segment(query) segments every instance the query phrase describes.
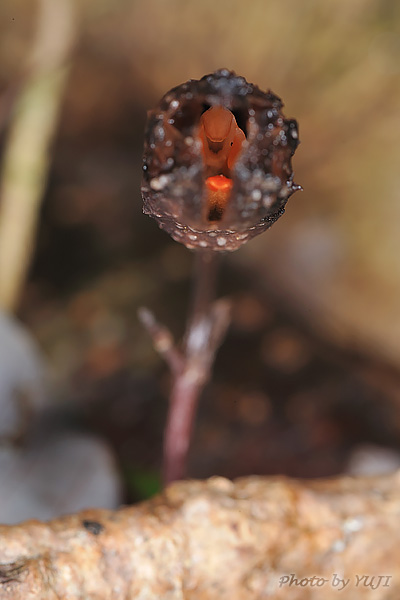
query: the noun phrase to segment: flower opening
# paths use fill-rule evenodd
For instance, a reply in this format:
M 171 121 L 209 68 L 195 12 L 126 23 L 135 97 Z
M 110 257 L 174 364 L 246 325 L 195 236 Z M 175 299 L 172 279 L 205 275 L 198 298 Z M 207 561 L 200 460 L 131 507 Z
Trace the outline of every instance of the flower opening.
M 173 89 L 164 96 L 158 107 L 149 113 L 145 144 L 142 191 L 145 213 L 150 214 L 176 240 L 191 248 L 201 247 L 216 250 L 235 250 L 243 243 L 270 227 L 283 213 L 288 197 L 300 187 L 293 183 L 291 159 L 298 144 L 297 121 L 285 119 L 281 111 L 282 101 L 270 91 L 265 93 L 232 72 L 222 69 L 197 81 L 192 80 Z

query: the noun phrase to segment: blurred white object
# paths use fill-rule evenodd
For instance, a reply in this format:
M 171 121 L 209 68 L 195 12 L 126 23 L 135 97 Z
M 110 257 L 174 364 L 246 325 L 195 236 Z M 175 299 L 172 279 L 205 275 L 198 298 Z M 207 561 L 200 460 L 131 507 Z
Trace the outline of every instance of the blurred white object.
M 373 445 L 359 445 L 352 453 L 349 460 L 346 471 L 349 475 L 364 476 L 371 476 L 387 474 L 395 471 L 400 468 L 400 454 L 392 449 L 382 447 Z
M 118 507 L 122 500 L 121 484 L 114 458 L 106 443 L 93 436 L 85 434 L 63 432 L 49 440 L 42 441 L 19 450 L 12 447 L 0 447 L 0 523 L 9 524 L 32 518 L 46 520 L 68 513 L 74 512 L 87 508 L 103 508 L 114 509 Z
M 0 312 L 0 439 L 19 436 L 27 426 L 26 422 L 30 415 L 43 407 L 45 403 L 44 382 L 44 362 L 34 341 L 22 325 L 10 316 Z
M 38 425 L 46 404 L 45 385 L 45 367 L 36 344 L 27 331 L 12 318 L 0 312 L 0 445 L 0 485 L 0 523 L 9 524 L 32 518 L 44 520 L 89 507 L 117 508 L 122 500 L 120 480 L 114 458 L 106 443 L 96 437 L 83 433 L 59 431 L 56 420 Z M 6 442 L 27 433 L 29 428 L 29 434 L 20 449 Z M 32 418 L 35 414 L 38 418 L 34 426 Z

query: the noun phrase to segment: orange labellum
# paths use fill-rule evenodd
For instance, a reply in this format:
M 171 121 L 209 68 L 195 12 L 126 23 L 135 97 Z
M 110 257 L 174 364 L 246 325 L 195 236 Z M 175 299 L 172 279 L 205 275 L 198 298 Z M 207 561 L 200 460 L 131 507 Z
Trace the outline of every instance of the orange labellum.
M 220 220 L 229 199 L 233 184 L 232 180 L 222 175 L 216 175 L 206 179 L 208 213 L 208 219 L 211 221 L 215 221 Z
M 222 192 L 229 193 L 231 189 L 233 184 L 232 180 L 222 175 L 215 175 L 217 176 L 208 177 L 206 180 L 206 186 L 210 192 Z

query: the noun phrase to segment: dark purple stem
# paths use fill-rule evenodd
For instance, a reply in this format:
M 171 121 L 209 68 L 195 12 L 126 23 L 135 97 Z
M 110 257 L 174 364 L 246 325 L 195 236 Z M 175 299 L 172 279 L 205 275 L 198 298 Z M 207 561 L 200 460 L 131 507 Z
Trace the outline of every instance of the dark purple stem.
M 156 321 L 154 315 L 146 308 L 140 308 L 138 312 L 139 318 L 150 334 L 155 348 L 163 357 L 169 366 L 173 378 L 164 441 L 164 456 L 163 477 L 166 484 L 185 476 L 187 459 L 192 431 L 198 403 L 202 391 L 209 379 L 216 352 L 228 327 L 230 319 L 230 303 L 226 300 L 214 301 L 218 256 L 216 252 L 202 250 L 196 252 L 193 299 L 182 351 L 177 347 L 168 329 Z
M 165 484 L 184 477 L 190 441 L 199 398 L 201 393 L 209 378 L 214 356 L 221 337 L 216 331 L 216 315 L 213 306 L 216 283 L 216 270 L 218 257 L 215 252 L 197 251 L 194 275 L 194 287 L 191 311 L 187 326 L 184 343 L 182 368 L 175 374 L 171 392 L 164 442 L 164 462 L 163 475 Z

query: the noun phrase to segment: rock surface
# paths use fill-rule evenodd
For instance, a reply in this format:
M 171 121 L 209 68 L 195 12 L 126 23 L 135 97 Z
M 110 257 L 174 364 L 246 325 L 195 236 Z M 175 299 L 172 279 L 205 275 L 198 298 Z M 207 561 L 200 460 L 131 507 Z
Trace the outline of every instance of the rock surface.
M 375 600 L 398 598 L 400 593 L 398 557 L 400 478 L 397 474 L 376 478 L 344 478 L 306 482 L 277 478 L 246 478 L 234 482 L 221 478 L 213 478 L 207 481 L 190 481 L 174 484 L 161 495 L 145 503 L 117 511 L 93 510 L 62 518 L 47 524 L 31 521 L 18 526 L 0 528 L 0 599 L 56 599 L 141 599 L 242 600 L 267 598 L 293 600 L 337 598 L 338 590 L 346 586 L 346 596 L 355 600 L 371 598 Z

